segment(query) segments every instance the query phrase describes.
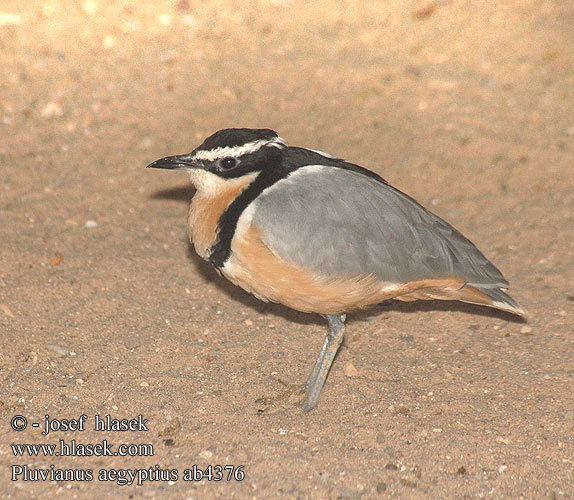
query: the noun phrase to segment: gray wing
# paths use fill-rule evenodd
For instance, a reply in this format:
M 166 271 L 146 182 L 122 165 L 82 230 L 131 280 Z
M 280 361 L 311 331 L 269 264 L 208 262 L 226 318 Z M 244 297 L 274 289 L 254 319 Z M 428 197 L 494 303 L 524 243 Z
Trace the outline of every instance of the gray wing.
M 265 191 L 257 200 L 253 220 L 262 232 L 265 243 L 280 257 L 326 277 L 354 277 L 373 274 L 383 281 L 403 283 L 420 279 L 453 276 L 460 277 L 471 283 L 487 288 L 506 288 L 508 284 L 502 275 L 471 242 L 450 225 L 395 188 L 356 172 L 329 166 L 304 166 Z

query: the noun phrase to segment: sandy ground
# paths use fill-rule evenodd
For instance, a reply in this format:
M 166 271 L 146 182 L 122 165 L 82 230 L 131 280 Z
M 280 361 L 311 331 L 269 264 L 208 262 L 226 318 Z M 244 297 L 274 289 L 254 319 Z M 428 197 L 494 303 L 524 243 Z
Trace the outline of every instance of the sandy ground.
M 0 1 L 0 366 L 0 498 L 304 499 L 439 498 L 574 499 L 574 4 L 565 0 L 336 2 L 167 0 L 153 2 L 86 0 Z M 527 323 L 498 312 L 463 305 L 389 303 L 350 317 L 346 339 L 315 411 L 304 415 L 289 388 L 306 380 L 326 329 L 323 319 L 262 303 L 224 281 L 194 255 L 185 235 L 186 210 L 193 191 L 184 174 L 143 169 L 147 163 L 164 155 L 188 152 L 216 129 L 232 126 L 271 127 L 290 143 L 328 151 L 373 169 L 460 229 L 492 259 L 510 281 L 512 295 L 531 312 Z M 81 444 L 151 444 L 130 451 L 154 456 L 43 456 L 15 456 L 11 444 L 58 443 Z M 143 420 L 136 431 L 94 431 L 95 416 Z M 85 430 L 40 433 L 47 413 L 57 426 L 86 414 Z M 184 481 L 185 471 L 211 466 L 214 475 L 199 481 Z M 91 481 L 52 481 L 64 469 Z M 233 466 L 234 477 L 216 482 L 218 466 Z M 135 470 L 144 484 L 118 485 Z M 10 427 L 18 414 L 29 426 L 19 433 Z M 48 480 L 32 481 L 43 469 Z

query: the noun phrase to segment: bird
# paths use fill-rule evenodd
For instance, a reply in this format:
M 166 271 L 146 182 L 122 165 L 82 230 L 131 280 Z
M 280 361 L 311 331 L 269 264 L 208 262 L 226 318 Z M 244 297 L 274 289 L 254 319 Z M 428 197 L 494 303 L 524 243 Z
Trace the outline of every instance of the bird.
M 496 308 L 520 316 L 526 312 L 506 291 L 509 285 L 501 273 L 478 249 L 473 243 L 448 223 L 396 188 L 375 172 L 325 152 L 289 145 L 272 129 L 229 128 L 217 131 L 188 154 L 164 157 L 146 167 L 187 171 L 196 190 L 192 198 L 188 218 L 190 240 L 199 256 L 212 264 L 221 275 L 263 301 L 279 303 L 297 311 L 320 314 L 328 320 L 328 330 L 318 356 L 303 389 L 306 394 L 302 409 L 306 412 L 315 408 L 335 356 L 344 340 L 346 314 L 392 299 L 403 301 L 426 300 L 454 300 Z

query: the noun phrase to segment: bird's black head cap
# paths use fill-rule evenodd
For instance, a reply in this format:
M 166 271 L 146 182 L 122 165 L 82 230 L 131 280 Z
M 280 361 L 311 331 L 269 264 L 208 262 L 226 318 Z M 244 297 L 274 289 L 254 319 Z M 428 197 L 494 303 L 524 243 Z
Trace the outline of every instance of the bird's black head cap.
M 220 130 L 210 136 L 199 146 L 194 150 L 192 154 L 198 151 L 209 151 L 218 148 L 240 146 L 262 140 L 272 140 L 278 137 L 277 133 L 270 129 L 229 128 Z

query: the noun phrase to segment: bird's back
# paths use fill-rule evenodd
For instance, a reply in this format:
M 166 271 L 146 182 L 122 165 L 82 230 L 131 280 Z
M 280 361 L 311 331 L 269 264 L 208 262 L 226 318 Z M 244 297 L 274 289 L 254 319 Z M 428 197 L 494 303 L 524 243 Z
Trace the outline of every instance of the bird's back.
M 501 274 L 471 242 L 450 225 L 424 208 L 411 198 L 387 184 L 353 171 L 327 166 L 310 166 L 299 169 L 264 192 L 257 200 L 253 221 L 263 232 L 264 239 L 271 249 L 284 259 L 311 269 L 323 277 L 353 277 L 373 274 L 382 281 L 402 283 L 420 279 L 453 276 L 464 278 L 468 283 L 505 287 L 507 283 Z

